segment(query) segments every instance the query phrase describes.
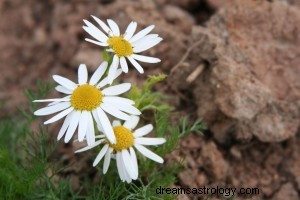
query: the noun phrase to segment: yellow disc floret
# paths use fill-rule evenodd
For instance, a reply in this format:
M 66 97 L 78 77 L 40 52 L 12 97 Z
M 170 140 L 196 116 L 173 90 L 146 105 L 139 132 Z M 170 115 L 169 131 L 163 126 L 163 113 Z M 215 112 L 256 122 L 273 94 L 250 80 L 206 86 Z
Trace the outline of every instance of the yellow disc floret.
M 118 57 L 129 56 L 133 54 L 133 49 L 130 43 L 121 36 L 113 36 L 115 37 L 111 37 L 107 40 L 107 44 L 108 42 L 110 48 L 112 48 Z
M 112 148 L 116 151 L 122 151 L 123 149 L 127 149 L 132 146 L 133 146 L 134 142 L 134 137 L 131 131 L 123 126 L 117 126 L 113 128 L 116 139 L 116 144 L 112 144 L 109 142 L 108 142 L 110 147 Z
M 95 87 L 95 86 L 87 84 L 85 84 L 76 88 L 73 92 L 71 96 L 71 104 L 74 108 L 76 110 L 84 110 L 91 111 L 98 107 L 102 101 L 103 96 L 100 90 Z

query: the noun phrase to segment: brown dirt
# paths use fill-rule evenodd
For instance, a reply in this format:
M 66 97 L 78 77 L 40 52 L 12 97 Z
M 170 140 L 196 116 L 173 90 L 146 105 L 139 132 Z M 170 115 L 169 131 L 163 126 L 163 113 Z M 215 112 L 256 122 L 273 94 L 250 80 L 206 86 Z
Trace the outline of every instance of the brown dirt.
M 4 0 L 0 2 L 0 70 L 0 100 L 6 103 L 1 109 L 0 117 L 7 113 L 11 115 L 16 113 L 16 107 L 26 100 L 22 92 L 24 88 L 34 88 L 37 79 L 50 80 L 51 75 L 56 74 L 66 75 L 75 81 L 77 68 L 80 63 L 86 63 L 90 71 L 94 70 L 101 60 L 101 49 L 83 41 L 86 35 L 82 29 L 82 19 L 90 19 L 91 13 L 103 19 L 110 18 L 116 20 L 123 30 L 131 20 L 137 20 L 140 29 L 150 24 L 156 24 L 154 31 L 165 39 L 161 44 L 147 52 L 147 55 L 160 57 L 163 63 L 146 65 L 146 74 L 140 75 L 133 70 L 127 76 L 121 76 L 123 80 L 140 83 L 147 75 L 162 72 L 169 74 L 168 84 L 157 88 L 175 97 L 173 103 L 181 113 L 203 118 L 208 127 L 205 136 L 191 134 L 181 142 L 181 148 L 170 155 L 172 159 L 184 158 L 185 169 L 178 177 L 177 186 L 190 187 L 215 186 L 232 187 L 259 187 L 260 194 L 253 198 L 284 199 L 299 199 L 300 185 L 300 141 L 298 137 L 300 120 L 300 58 L 300 14 L 300 3 L 296 1 L 229 0 L 226 4 L 217 0 L 195 0 L 173 1 L 169 0 L 141 1 L 120 0 L 84 1 L 76 0 L 70 3 L 66 1 Z M 57 155 L 53 155 L 53 159 L 60 159 L 64 162 L 74 162 L 80 158 L 74 156 L 72 145 L 66 145 L 59 149 Z M 70 168 L 67 173 L 76 184 L 81 177 L 81 173 L 89 163 Z M 54 137 L 58 126 L 49 128 Z M 196 199 L 202 197 L 182 196 L 182 199 Z M 78 185 L 71 186 L 76 189 Z

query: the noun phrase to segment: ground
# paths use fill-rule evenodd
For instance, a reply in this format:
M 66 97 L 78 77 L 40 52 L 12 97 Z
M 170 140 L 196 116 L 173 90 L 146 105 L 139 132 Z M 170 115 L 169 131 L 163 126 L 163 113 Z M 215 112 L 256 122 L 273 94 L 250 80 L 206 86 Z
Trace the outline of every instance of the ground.
M 225 3 L 220 0 L 143 0 L 139 1 L 119 0 L 83 1 L 70 1 L 2 0 L 0 4 L 0 58 L 1 62 L 0 99 L 4 103 L 1 107 L 0 118 L 7 114 L 13 115 L 18 112 L 16 108 L 26 101 L 22 90 L 35 87 L 37 79 L 51 81 L 50 77 L 55 74 L 66 75 L 75 81 L 77 68 L 80 63 L 86 63 L 90 72 L 96 69 L 102 59 L 101 48 L 83 41 L 87 35 L 82 28 L 82 19 L 91 19 L 90 15 L 95 15 L 102 19 L 113 18 L 124 30 L 129 22 L 133 20 L 137 21 L 140 29 L 150 24 L 156 24 L 154 31 L 164 39 L 162 43 L 148 51 L 147 55 L 159 57 L 162 63 L 145 65 L 146 71 L 142 76 L 131 68 L 131 72 L 121 79 L 140 84 L 150 74 L 164 73 L 170 75 L 164 84 L 157 85 L 156 89 L 173 97 L 171 103 L 181 115 L 191 115 L 193 119 L 202 118 L 208 127 L 203 136 L 198 134 L 192 133 L 180 143 L 180 148 L 168 156 L 167 160 L 184 158 L 184 170 L 179 174 L 176 186 L 183 187 L 221 186 L 226 187 L 257 187 L 261 192 L 252 199 L 299 199 L 300 185 L 300 144 L 299 133 L 300 87 L 299 83 L 300 69 L 299 51 L 300 39 L 300 9 L 298 1 L 275 1 L 252 0 L 245 2 L 241 0 L 232 0 Z M 71 145 L 58 149 L 59 154 L 53 156 L 69 161 L 75 160 Z M 81 165 L 68 169 L 74 180 L 79 179 L 80 173 L 85 166 Z M 178 198 L 187 199 L 201 198 L 187 195 Z M 79 186 L 73 181 L 75 189 Z

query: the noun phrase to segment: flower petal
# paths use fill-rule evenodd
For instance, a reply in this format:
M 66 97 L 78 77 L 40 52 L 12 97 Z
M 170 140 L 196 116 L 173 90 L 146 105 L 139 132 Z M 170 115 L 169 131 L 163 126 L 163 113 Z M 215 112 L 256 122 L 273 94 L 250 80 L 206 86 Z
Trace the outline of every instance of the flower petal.
M 97 108 L 97 109 L 99 120 L 104 130 L 104 132 L 103 132 L 106 136 L 110 142 L 110 143 L 114 144 L 116 143 L 116 139 L 114 134 L 113 129 L 107 116 L 104 111 L 100 108 Z
M 153 130 L 153 125 L 151 124 L 147 124 L 149 125 L 146 125 L 140 128 L 135 130 L 133 134 L 134 134 L 135 137 L 141 137 L 149 133 Z
M 84 22 L 87 26 L 83 26 L 83 29 L 87 32 L 93 37 L 99 41 L 105 43 L 108 39 L 108 38 L 103 32 L 90 22 L 86 20 L 83 20 Z
M 93 167 L 95 167 L 101 160 L 107 151 L 109 147 L 109 145 L 107 144 L 103 146 L 103 147 L 97 156 L 93 163 Z
M 72 91 L 60 85 L 59 85 L 55 87 L 56 91 L 66 94 L 72 94 Z
M 59 102 L 61 103 L 55 104 L 55 105 L 42 108 L 34 112 L 34 115 L 38 116 L 42 116 L 52 114 L 68 108 L 71 106 L 70 102 Z
M 164 161 L 161 157 L 151 151 L 143 146 L 138 144 L 136 144 L 134 145 L 136 149 L 146 157 L 150 159 L 159 163 L 163 163 Z
M 114 103 L 118 104 L 119 103 L 133 105 L 131 104 L 135 104 L 135 102 L 129 99 L 121 97 L 115 96 L 107 96 L 103 97 L 102 101 L 106 103 L 106 102 L 109 103 Z
M 124 112 L 128 113 L 132 115 L 140 115 L 141 113 L 137 108 L 133 106 L 128 104 L 119 103 L 117 104 L 112 104 L 116 107 L 120 110 Z M 111 104 L 113 103 L 109 103 Z
M 134 47 L 140 45 L 141 43 L 148 42 L 148 41 L 159 37 L 158 34 L 151 34 L 147 35 L 140 39 L 132 43 L 133 48 Z
M 87 144 L 89 145 L 93 145 L 95 142 L 95 135 L 94 124 L 93 120 L 92 115 L 89 111 L 88 114 L 88 125 L 87 129 L 88 131 L 86 135 L 87 140 Z
M 162 38 L 158 37 L 158 38 L 150 40 L 150 41 L 143 43 L 140 45 L 134 47 L 133 50 L 134 53 L 139 53 L 143 51 L 147 50 L 152 47 L 156 45 L 162 41 Z
M 102 91 L 103 94 L 106 95 L 118 95 L 122 94 L 126 92 L 131 88 L 131 84 L 129 83 L 122 83 L 122 84 L 111 86 L 103 90 Z
M 104 111 L 119 119 L 126 120 L 127 120 L 131 117 L 130 116 L 124 113 L 115 107 L 114 107 L 111 105 L 107 103 L 102 103 L 100 106 Z
M 85 41 L 95 44 L 101 46 L 105 47 L 108 46 L 108 45 L 109 44 L 100 42 L 87 38 L 85 38 Z
M 130 150 L 130 155 L 132 162 L 133 166 L 135 169 L 137 173 L 138 176 L 138 167 L 136 154 L 133 148 L 131 146 L 129 150 Z
M 120 31 L 118 26 L 113 20 L 109 19 L 107 21 L 109 26 L 112 31 L 114 36 L 120 36 Z
M 71 116 L 73 115 L 69 114 L 68 114 L 65 119 L 63 124 L 58 134 L 57 139 L 58 140 L 60 140 L 63 136 L 69 126 L 71 120 Z
M 151 25 L 147 27 L 136 34 L 128 41 L 131 43 L 132 43 L 140 39 L 146 35 L 153 30 L 155 26 L 153 25 Z
M 54 75 L 53 77 L 54 81 L 55 81 L 59 84 L 63 86 L 68 89 L 73 91 L 77 86 L 75 83 L 68 79 L 58 75 Z
M 130 178 L 134 180 L 137 179 L 138 175 L 137 171 L 136 171 L 134 166 L 132 162 L 131 156 L 130 155 L 126 149 L 125 149 L 121 151 L 121 153 L 124 165 L 125 165 L 126 170 L 130 177 Z
M 109 77 L 106 77 L 101 81 L 100 82 L 96 87 L 99 88 L 101 88 L 107 85 L 108 83 L 109 85 L 108 78 Z M 121 75 L 122 71 L 122 69 L 117 69 L 114 79 L 115 79 Z
M 120 64 L 122 69 L 124 73 L 128 73 L 128 67 L 125 57 L 121 57 L 120 60 Z
M 106 61 L 102 62 L 101 64 L 94 73 L 91 78 L 89 82 L 90 85 L 95 85 L 101 78 L 105 72 L 107 68 L 108 64 Z
M 52 123 L 59 120 L 60 119 L 67 115 L 75 109 L 72 107 L 69 108 L 61 112 L 48 120 L 44 122 L 45 126 L 47 124 Z
M 95 21 L 99 24 L 102 29 L 107 33 L 111 32 L 111 30 L 103 21 L 96 17 L 92 15 L 91 15 Z
M 119 152 L 117 152 L 116 157 L 117 168 L 121 181 L 125 182 L 123 181 L 125 181 L 124 174 L 122 167 L 122 162 L 123 162 L 121 157 L 121 153 Z
M 82 111 L 79 122 L 78 131 L 78 141 L 81 142 L 83 141 L 85 136 L 86 136 L 88 128 L 88 111 Z
M 137 60 L 135 60 L 130 56 L 127 57 L 132 64 L 138 71 L 139 73 L 143 74 L 144 72 L 144 71 L 140 64 L 135 61 Z
M 112 63 L 109 69 L 108 76 L 107 76 L 109 84 L 112 84 L 113 81 L 119 64 L 119 57 L 116 55 L 114 55 Z
M 113 128 L 114 127 L 119 126 L 121 126 L 121 122 L 118 120 L 114 120 L 112 123 Z
M 128 26 L 126 30 L 124 36 L 125 34 L 124 39 L 128 41 L 129 40 L 131 39 L 137 27 L 137 22 L 131 22 Z
M 136 138 L 135 141 L 135 143 L 142 145 L 159 145 L 164 143 L 167 141 L 163 138 L 147 138 L 139 137 L 141 138 Z
M 78 69 L 78 81 L 79 85 L 82 85 L 87 83 L 88 75 L 87 69 L 85 64 L 80 64 L 79 68 Z
M 111 154 L 113 151 L 113 149 L 111 148 L 109 148 L 106 153 L 104 158 L 103 169 L 103 174 L 107 174 L 106 173 L 109 167 L 111 158 Z
M 140 55 L 136 54 L 133 54 L 132 57 L 133 58 L 136 60 L 143 62 L 150 63 L 156 63 L 161 62 L 161 60 L 157 58 L 153 57 Z
M 122 125 L 125 127 L 131 130 L 135 128 L 137 125 L 140 119 L 140 117 L 133 115 L 129 116 L 131 117 L 129 120 L 125 121 L 126 122 Z
M 37 100 L 32 101 L 34 102 L 63 102 L 70 101 L 70 98 L 58 98 L 54 99 L 49 99 Z
M 68 143 L 74 134 L 75 131 L 78 125 L 81 114 L 81 111 L 74 111 L 73 113 L 72 111 L 71 121 L 65 136 L 64 141 L 66 143 Z
M 87 146 L 76 151 L 74 152 L 77 153 L 78 153 L 86 151 L 91 149 L 97 146 L 103 142 L 104 140 L 103 138 L 102 140 L 96 141 L 94 145 L 88 146 Z

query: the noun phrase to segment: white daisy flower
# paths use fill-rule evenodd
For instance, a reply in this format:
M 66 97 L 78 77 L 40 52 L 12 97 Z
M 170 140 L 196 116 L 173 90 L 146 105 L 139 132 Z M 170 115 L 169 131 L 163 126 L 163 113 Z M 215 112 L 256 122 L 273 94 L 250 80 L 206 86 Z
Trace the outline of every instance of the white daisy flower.
M 107 51 L 112 52 L 115 54 L 111 65 L 109 70 L 108 77 L 109 82 L 111 85 L 113 78 L 120 63 L 123 72 L 128 73 L 128 66 L 126 58 L 130 61 L 133 66 L 141 73 L 144 73 L 144 71 L 140 64 L 136 61 L 139 61 L 149 63 L 156 63 L 161 61 L 160 59 L 152 57 L 147 56 L 139 55 L 139 53 L 145 51 L 161 42 L 162 38 L 157 35 L 159 34 L 148 34 L 154 29 L 154 25 L 149 26 L 141 31 L 134 35 L 137 27 L 137 22 L 131 22 L 128 26 L 124 34 L 120 34 L 120 30 L 117 24 L 113 20 L 109 19 L 107 21 L 108 25 L 107 25 L 97 17 L 92 16 L 94 19 L 102 29 L 102 31 L 90 22 L 86 20 L 83 20 L 86 25 L 82 28 L 93 37 L 97 40 L 94 40 L 87 38 L 85 40 L 94 44 L 105 47 L 109 47 Z
M 113 128 L 117 143 L 113 144 L 106 140 L 104 135 L 95 136 L 101 140 L 96 141 L 94 145 L 88 146 L 76 151 L 75 153 L 82 152 L 93 148 L 101 144 L 105 144 L 104 145 L 97 156 L 93 163 L 93 166 L 96 166 L 101 160 L 104 156 L 103 173 L 105 174 L 109 168 L 110 162 L 112 157 L 116 159 L 118 172 L 121 180 L 129 183 L 133 180 L 136 180 L 138 177 L 138 166 L 137 159 L 134 147 L 142 154 L 146 157 L 150 159 L 159 163 L 163 163 L 164 162 L 162 158 L 145 147 L 143 145 L 159 145 L 165 143 L 166 140 L 163 138 L 147 138 L 142 136 L 149 134 L 153 130 L 153 126 L 150 124 L 144 126 L 133 131 L 133 130 L 137 125 L 139 121 L 139 116 L 131 116 L 122 126 L 120 121 L 117 120 L 113 121 Z M 98 127 L 101 132 L 103 127 Z
M 116 143 L 116 139 L 113 130 L 112 126 L 106 113 L 107 113 L 119 119 L 126 120 L 130 119 L 130 115 L 126 114 L 127 113 L 134 115 L 140 115 L 141 113 L 138 109 L 133 106 L 134 102 L 126 98 L 118 97 L 118 95 L 123 94 L 131 88 L 131 83 L 125 83 L 112 86 L 102 89 L 104 86 L 108 85 L 108 81 L 107 77 L 100 81 L 107 68 L 108 64 L 107 62 L 103 62 L 94 73 L 88 83 L 88 74 L 86 65 L 82 64 L 79 66 L 78 73 L 78 84 L 66 78 L 56 75 L 52 78 L 59 84 L 55 89 L 60 92 L 69 96 L 63 98 L 39 100 L 35 100 L 34 102 L 52 102 L 46 107 L 38 110 L 34 112 L 35 115 L 40 116 L 48 115 L 59 112 L 61 112 L 43 123 L 45 124 L 53 123 L 66 116 L 57 138 L 59 140 L 65 135 L 64 142 L 69 142 L 78 126 L 78 140 L 83 141 L 86 137 L 88 145 L 92 145 L 95 143 L 94 120 L 104 129 L 104 133 L 111 143 Z M 115 78 L 121 74 L 121 70 L 118 70 L 115 76 Z

